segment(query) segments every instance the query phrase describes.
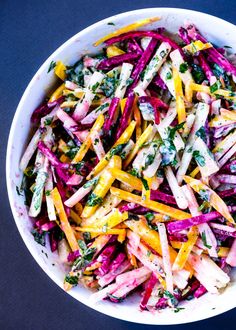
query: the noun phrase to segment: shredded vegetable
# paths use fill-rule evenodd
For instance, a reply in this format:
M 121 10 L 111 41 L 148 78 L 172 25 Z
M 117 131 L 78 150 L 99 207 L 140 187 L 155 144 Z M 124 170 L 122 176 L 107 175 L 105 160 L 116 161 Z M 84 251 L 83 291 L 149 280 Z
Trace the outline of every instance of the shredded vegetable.
M 59 87 L 32 112 L 31 121 L 34 132 L 22 156 L 19 166 L 23 174 L 22 186 L 16 190 L 25 192 L 25 203 L 33 223 L 32 234 L 36 242 L 44 245 L 49 242 L 52 252 L 58 253 L 61 261 L 69 271 L 65 274 L 64 285 L 66 291 L 80 284 L 97 291 L 90 296 L 93 302 L 105 299 L 117 304 L 127 298 L 132 291 L 141 290 L 140 309 L 147 310 L 166 308 L 177 309 L 180 302 L 208 293 L 217 294 L 230 283 L 226 268 L 236 267 L 236 228 L 235 224 L 236 160 L 236 96 L 235 81 L 236 69 L 229 56 L 203 37 L 193 24 L 179 28 L 179 35 L 183 43 L 177 43 L 167 31 L 161 28 L 150 30 L 149 23 L 153 24 L 160 19 L 155 17 L 140 20 L 120 29 L 110 28 L 111 33 L 97 41 L 94 45 L 103 44 L 103 49 L 99 54 L 82 56 L 73 66 L 60 61 L 54 62 L 54 72 Z M 136 29 L 146 26 L 144 31 Z

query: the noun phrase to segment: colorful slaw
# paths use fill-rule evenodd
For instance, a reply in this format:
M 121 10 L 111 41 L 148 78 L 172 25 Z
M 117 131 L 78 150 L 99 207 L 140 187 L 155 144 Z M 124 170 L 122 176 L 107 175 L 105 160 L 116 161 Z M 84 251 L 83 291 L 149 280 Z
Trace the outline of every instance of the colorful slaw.
M 34 223 L 32 234 L 36 242 L 45 246 L 48 236 L 51 251 L 57 253 L 61 261 L 70 271 L 65 274 L 64 285 L 65 291 L 81 284 L 91 289 L 91 301 L 96 302 L 106 299 L 115 302 L 121 302 L 134 292 L 140 293 L 140 310 L 155 310 L 171 308 L 176 312 L 181 311 L 183 302 L 201 296 L 207 292 L 214 294 L 220 293 L 230 282 L 230 269 L 236 266 L 236 230 L 235 223 L 236 205 L 235 201 L 236 183 L 236 69 L 233 55 L 228 53 L 228 47 L 219 48 L 205 39 L 193 24 L 187 23 L 179 29 L 178 36 L 171 34 L 164 28 L 149 30 L 136 30 L 160 19 L 156 17 L 141 20 L 115 31 L 96 42 L 96 46 L 103 43 L 103 51 L 97 55 L 84 56 L 71 67 L 59 61 L 50 63 L 49 72 L 53 70 L 58 79 L 58 87 L 33 113 L 31 119 L 34 133 L 21 159 L 20 168 L 24 172 L 22 184 L 18 191 L 24 191 L 28 213 Z

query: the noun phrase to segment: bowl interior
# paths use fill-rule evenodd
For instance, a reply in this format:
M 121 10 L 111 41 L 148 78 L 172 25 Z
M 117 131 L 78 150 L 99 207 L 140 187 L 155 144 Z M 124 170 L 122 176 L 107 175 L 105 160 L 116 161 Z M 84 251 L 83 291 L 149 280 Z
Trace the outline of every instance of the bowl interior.
M 8 142 L 7 159 L 7 182 L 9 197 L 13 214 L 18 228 L 24 241 L 32 255 L 44 271 L 62 288 L 64 270 L 59 261 L 56 253 L 52 254 L 48 248 L 44 248 L 36 243 L 30 233 L 32 226 L 29 220 L 24 202 L 24 197 L 18 195 L 15 188 L 21 184 L 22 175 L 18 167 L 20 158 L 29 138 L 30 126 L 30 116 L 32 112 L 44 98 L 48 90 L 55 82 L 53 72 L 47 73 L 48 68 L 51 61 L 61 60 L 67 64 L 74 64 L 84 53 L 92 54 L 99 51 L 99 47 L 95 48 L 92 44 L 101 37 L 114 30 L 142 18 L 158 16 L 162 19 L 145 29 L 165 26 L 171 33 L 177 33 L 179 27 L 187 20 L 196 24 L 202 33 L 213 43 L 220 46 L 228 45 L 232 47 L 232 51 L 236 52 L 236 27 L 233 25 L 218 18 L 198 12 L 181 9 L 169 8 L 151 8 L 128 12 L 108 18 L 89 27 L 75 35 L 52 54 L 39 69 L 28 86 L 18 106 L 12 125 Z M 232 283 L 221 295 L 204 295 L 201 299 L 189 301 L 178 314 L 170 310 L 164 310 L 155 314 L 139 311 L 138 304 L 140 297 L 132 294 L 123 304 L 114 304 L 107 302 L 102 302 L 96 305 L 92 305 L 89 300 L 90 293 L 87 289 L 79 287 L 73 289 L 68 293 L 79 301 L 103 313 L 117 318 L 134 322 L 149 324 L 177 324 L 190 322 L 210 317 L 219 314 L 236 306 L 234 299 L 236 292 L 236 272 L 231 273 Z M 107 24 L 112 21 L 116 26 Z

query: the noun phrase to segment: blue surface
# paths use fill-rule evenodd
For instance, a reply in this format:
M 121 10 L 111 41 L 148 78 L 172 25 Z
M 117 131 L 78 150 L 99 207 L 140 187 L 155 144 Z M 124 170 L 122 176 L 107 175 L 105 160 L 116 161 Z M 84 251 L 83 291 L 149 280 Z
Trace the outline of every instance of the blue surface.
M 0 182 L 1 196 L 0 255 L 0 329 L 4 330 L 13 329 L 25 330 L 82 329 L 106 330 L 133 329 L 146 329 L 151 327 L 134 324 L 113 319 L 96 312 L 77 302 L 55 285 L 39 267 L 33 259 L 21 239 L 17 230 L 10 210 L 5 187 L 5 175 L 4 162 L 7 139 L 11 122 L 17 105 L 23 92 L 31 78 L 44 60 L 60 45 L 70 37 L 87 26 L 103 18 L 128 10 L 158 6 L 163 7 L 179 7 L 198 10 L 221 17 L 236 24 L 236 1 L 200 0 L 176 1 L 146 0 L 112 0 L 108 1 L 100 0 L 83 1 L 79 0 L 0 0 L 0 109 L 1 113 L 0 128 L 2 144 L 0 144 L 1 160 L 0 164 L 1 168 Z M 166 326 L 165 329 L 181 329 L 222 330 L 235 328 L 236 320 L 236 309 L 214 318 L 192 324 L 176 326 Z

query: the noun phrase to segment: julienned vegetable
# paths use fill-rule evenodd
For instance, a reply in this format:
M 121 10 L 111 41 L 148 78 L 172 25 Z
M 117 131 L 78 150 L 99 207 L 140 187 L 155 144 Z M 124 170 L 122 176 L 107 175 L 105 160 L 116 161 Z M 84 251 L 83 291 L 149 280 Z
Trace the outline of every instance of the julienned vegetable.
M 234 218 L 236 211 L 235 199 L 236 185 L 236 97 L 235 82 L 236 68 L 230 61 L 227 53 L 208 42 L 192 24 L 179 28 L 179 35 L 185 44 L 178 44 L 167 35 L 164 29 L 139 31 L 135 29 L 159 20 L 157 18 L 147 18 L 124 27 L 99 40 L 96 44 L 104 43 L 102 53 L 92 56 L 85 56 L 71 67 L 59 61 L 51 63 L 50 68 L 60 80 L 60 86 L 33 112 L 31 119 L 35 132 L 20 162 L 20 169 L 24 172 L 22 186 L 17 192 L 24 190 L 29 215 L 34 221 L 33 236 L 36 242 L 45 246 L 48 235 L 52 252 L 58 253 L 61 261 L 70 271 L 65 275 L 64 286 L 66 291 L 79 284 L 98 291 L 90 295 L 93 302 L 106 299 L 117 303 L 127 299 L 129 294 L 137 289 L 141 290 L 140 309 L 145 310 L 172 308 L 175 312 L 183 309 L 177 305 L 194 297 L 198 298 L 207 292 L 216 294 L 231 282 L 225 266 L 236 267 L 236 230 Z

